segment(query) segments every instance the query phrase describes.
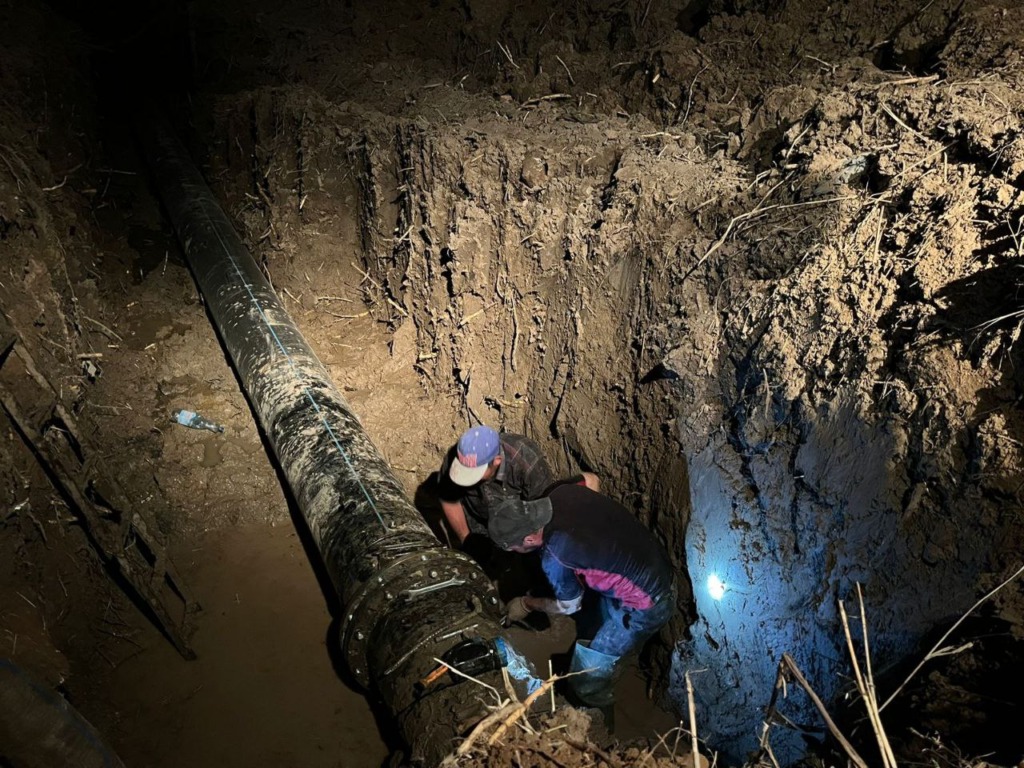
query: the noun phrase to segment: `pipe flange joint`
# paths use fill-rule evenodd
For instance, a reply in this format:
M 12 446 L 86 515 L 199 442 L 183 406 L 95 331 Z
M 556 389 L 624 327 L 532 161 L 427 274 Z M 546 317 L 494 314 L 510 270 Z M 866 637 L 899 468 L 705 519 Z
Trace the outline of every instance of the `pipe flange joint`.
M 463 553 L 451 549 L 437 548 L 405 555 L 382 566 L 362 584 L 349 602 L 342 616 L 339 634 L 343 658 L 356 681 L 365 688 L 370 688 L 372 679 L 368 650 L 376 626 L 386 612 L 382 609 L 398 600 L 411 603 L 442 590 L 470 587 L 481 599 L 481 603 L 489 609 L 497 604 L 497 594 L 495 588 L 476 562 Z

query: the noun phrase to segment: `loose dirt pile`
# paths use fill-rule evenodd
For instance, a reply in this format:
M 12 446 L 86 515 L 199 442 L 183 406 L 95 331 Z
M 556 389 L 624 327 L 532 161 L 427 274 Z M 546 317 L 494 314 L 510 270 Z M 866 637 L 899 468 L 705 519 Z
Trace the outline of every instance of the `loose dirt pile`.
M 825 700 L 841 700 L 850 689 L 836 604 L 863 583 L 879 687 L 894 690 L 917 643 L 958 616 L 1019 563 L 1024 426 L 1020 412 L 1020 268 L 1024 240 L 1023 11 L 1010 2 L 664 3 L 360 5 L 240 5 L 226 0 L 191 6 L 192 124 L 180 123 L 205 161 L 208 177 L 305 333 L 413 494 L 464 425 L 479 421 L 537 437 L 560 472 L 591 470 L 661 536 L 694 589 L 680 591 L 679 615 L 647 659 L 671 707 L 685 712 L 684 672 L 694 669 L 702 735 L 735 762 L 754 749 L 782 652 L 790 652 Z M 228 524 L 286 522 L 286 507 L 235 385 L 153 210 L 136 216 L 136 245 L 100 214 L 123 178 L 73 172 L 19 135 L 55 106 L 19 102 L 3 123 L 0 222 L 14 258 L 3 311 L 76 386 L 67 396 L 117 409 L 97 418 L 96 445 L 122 454 L 139 497 L 158 492 L 173 510 L 158 528 L 174 541 Z M 941 704 L 972 702 L 974 732 L 1022 709 L 1019 691 L 973 694 L 967 680 L 995 664 L 1005 679 L 1021 669 L 1021 587 L 1014 582 L 991 603 L 974 644 L 927 683 L 957 691 L 943 698 L 915 682 L 892 706 L 927 700 L 933 720 L 913 722 L 1010 763 L 1021 755 L 1012 733 L 971 741 Z M 780 711 L 812 732 L 772 728 L 771 742 L 780 760 L 793 760 L 821 735 L 811 702 L 793 692 Z M 585 764 L 549 734 L 476 760 L 479 765 Z M 184 405 L 210 414 L 228 427 L 227 439 L 167 431 L 167 412 Z M 8 562 L 36 557 L 39 526 L 20 514 L 0 542 L 35 542 Z M 92 254 L 113 233 L 141 262 L 97 264 Z M 100 380 L 83 382 L 78 354 L 108 354 Z M 719 602 L 704 587 L 712 572 L 728 586 Z M 24 496 L 10 474 L 10 508 Z M 78 134 L 52 137 L 56 146 L 75 146 Z M 911 755 L 922 743 L 896 735 Z

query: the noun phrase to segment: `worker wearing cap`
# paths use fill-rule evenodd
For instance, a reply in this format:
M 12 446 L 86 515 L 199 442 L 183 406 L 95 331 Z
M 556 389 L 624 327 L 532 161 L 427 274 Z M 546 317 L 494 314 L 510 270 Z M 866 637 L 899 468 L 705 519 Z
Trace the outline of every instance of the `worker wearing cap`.
M 440 481 L 439 496 L 444 516 L 461 545 L 471 533 L 487 536 L 487 523 L 492 507 L 506 498 L 530 500 L 539 498 L 555 482 L 555 478 L 537 443 L 525 436 L 504 432 L 500 434 L 488 426 L 476 426 L 463 433 L 458 442 L 446 455 L 439 474 Z M 599 490 L 599 479 L 591 473 L 583 473 L 570 480 Z
M 676 605 L 670 557 L 651 532 L 615 500 L 578 485 L 564 482 L 551 489 L 546 497 L 534 501 L 507 500 L 493 510 L 488 525 L 490 538 L 502 549 L 518 552 L 539 551 L 545 574 L 553 590 L 554 598 L 518 597 L 508 603 L 508 620 L 521 620 L 534 610 L 554 614 L 574 614 L 580 610 L 586 589 L 594 591 L 599 598 L 601 624 L 591 642 L 577 641 L 571 665 L 570 689 L 583 704 L 603 708 L 610 707 L 614 699 L 613 688 L 621 658 L 639 647 L 669 621 Z

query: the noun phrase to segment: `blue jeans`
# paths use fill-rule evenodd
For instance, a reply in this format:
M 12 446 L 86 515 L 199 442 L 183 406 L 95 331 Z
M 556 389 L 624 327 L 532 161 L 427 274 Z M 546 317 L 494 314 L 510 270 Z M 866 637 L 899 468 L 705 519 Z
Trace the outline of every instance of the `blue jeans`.
M 647 609 L 636 609 L 622 606 L 620 601 L 602 596 L 600 600 L 600 607 L 602 622 L 590 644 L 591 649 L 615 657 L 622 657 L 639 648 L 669 621 L 675 609 L 675 589 L 673 588 L 660 597 L 654 605 Z

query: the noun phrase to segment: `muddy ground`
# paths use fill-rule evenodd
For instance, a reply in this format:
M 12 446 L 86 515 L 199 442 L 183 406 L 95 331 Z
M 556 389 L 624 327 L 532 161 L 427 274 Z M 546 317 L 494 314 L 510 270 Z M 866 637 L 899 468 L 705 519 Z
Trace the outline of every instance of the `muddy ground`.
M 672 721 L 686 711 L 685 673 L 693 670 L 703 748 L 737 764 L 755 750 L 782 652 L 792 655 L 864 754 L 877 755 L 851 682 L 836 601 L 856 606 L 855 583 L 863 584 L 875 671 L 885 698 L 946 628 L 1020 565 L 1022 464 L 1020 271 L 1024 233 L 1024 144 L 1021 139 L 1024 11 L 1011 1 L 609 3 L 274 4 L 208 0 L 85 17 L 75 8 L 19 5 L 0 34 L 0 309 L 77 424 L 84 451 L 110 467 L 203 606 L 195 620 L 197 661 L 184 662 L 109 578 L 71 508 L 8 421 L 0 425 L 0 648 L 20 666 L 64 693 L 130 765 L 378 765 L 395 745 L 363 699 L 335 676 L 326 646 L 332 599 L 308 561 L 287 499 L 148 182 L 129 125 L 143 91 L 165 106 L 239 231 L 382 452 L 429 516 L 424 485 L 447 447 L 468 424 L 482 422 L 536 437 L 560 472 L 592 470 L 665 541 L 684 583 L 677 617 L 644 657 L 647 690 Z M 1023 587 L 1015 580 L 947 641 L 962 652 L 929 662 L 884 714 L 900 757 L 927 760 L 942 744 L 965 759 L 990 752 L 1000 765 L 1022 760 L 1020 687 Z M 769 743 L 784 763 L 818 747 L 825 729 L 810 701 L 794 690 L 779 711 L 801 730 L 773 724 Z M 585 765 L 605 759 L 591 750 L 533 742 L 476 759 L 492 765 Z M 175 408 L 191 408 L 225 427 L 223 434 L 191 431 L 170 422 Z M 725 597 L 713 601 L 705 582 L 713 572 L 727 583 Z M 617 759 L 641 763 L 656 738 Z M 147 53 L 167 64 L 153 75 Z

